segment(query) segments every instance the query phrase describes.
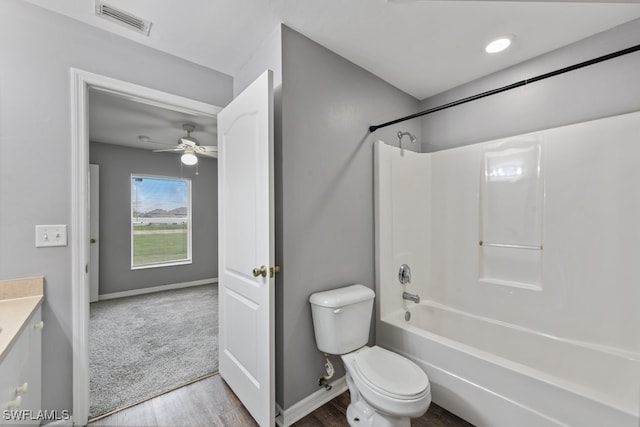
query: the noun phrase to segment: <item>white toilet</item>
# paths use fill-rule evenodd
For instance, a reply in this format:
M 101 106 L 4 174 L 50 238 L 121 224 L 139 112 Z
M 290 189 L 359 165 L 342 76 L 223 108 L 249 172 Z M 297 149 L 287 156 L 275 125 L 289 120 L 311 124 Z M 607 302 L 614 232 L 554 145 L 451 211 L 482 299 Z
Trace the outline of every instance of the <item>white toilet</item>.
M 400 355 L 377 346 L 367 347 L 373 303 L 375 293 L 365 286 L 357 284 L 333 290 L 313 294 L 310 298 L 316 342 L 319 350 L 327 354 L 340 355 L 346 368 L 346 377 L 352 400 L 347 410 L 347 418 L 350 426 L 385 426 L 392 427 L 410 426 L 410 418 L 424 415 L 431 402 L 430 384 L 427 376 L 421 368 L 411 361 Z

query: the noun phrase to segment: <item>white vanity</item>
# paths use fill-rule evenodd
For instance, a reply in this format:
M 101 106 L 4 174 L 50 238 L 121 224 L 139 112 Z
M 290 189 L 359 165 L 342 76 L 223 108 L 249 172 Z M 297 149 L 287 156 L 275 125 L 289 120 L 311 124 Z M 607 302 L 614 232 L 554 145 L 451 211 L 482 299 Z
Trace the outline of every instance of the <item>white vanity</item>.
M 0 281 L 0 425 L 40 425 L 39 414 L 41 410 L 41 381 L 42 335 L 43 323 L 41 319 L 41 307 L 43 299 L 43 277 Z

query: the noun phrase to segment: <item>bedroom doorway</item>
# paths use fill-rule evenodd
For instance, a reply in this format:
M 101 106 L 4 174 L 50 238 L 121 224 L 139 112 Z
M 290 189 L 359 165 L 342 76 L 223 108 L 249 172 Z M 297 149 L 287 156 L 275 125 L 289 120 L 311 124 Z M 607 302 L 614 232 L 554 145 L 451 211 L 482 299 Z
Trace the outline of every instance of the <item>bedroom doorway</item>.
M 89 180 L 88 176 L 90 147 L 89 142 L 90 125 L 89 120 L 89 94 L 92 90 L 113 95 L 147 105 L 165 108 L 175 111 L 214 119 L 221 108 L 215 106 L 87 72 L 73 69 L 72 74 L 72 147 L 72 174 L 73 214 L 72 223 L 76 232 L 72 237 L 73 264 L 72 268 L 73 296 L 73 346 L 74 350 L 73 371 L 73 415 L 75 423 L 82 425 L 87 424 L 89 412 L 89 272 L 90 235 L 89 230 L 90 219 L 88 210 L 89 194 Z

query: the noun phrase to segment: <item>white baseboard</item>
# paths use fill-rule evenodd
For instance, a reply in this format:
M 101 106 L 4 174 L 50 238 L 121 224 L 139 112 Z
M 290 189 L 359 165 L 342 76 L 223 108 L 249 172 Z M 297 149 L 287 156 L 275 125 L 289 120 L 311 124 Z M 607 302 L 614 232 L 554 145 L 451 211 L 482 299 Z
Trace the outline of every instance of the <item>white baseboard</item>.
M 71 415 L 70 419 L 64 420 L 60 420 L 54 421 L 46 424 L 42 424 L 48 427 L 59 426 L 72 426 L 74 425 L 73 418 Z
M 276 404 L 276 408 L 279 413 L 276 419 L 276 423 L 282 427 L 288 427 L 294 423 L 344 392 L 348 389 L 345 376 L 330 383 L 332 387 L 328 392 L 325 388 L 321 388 L 312 394 L 296 403 L 286 410 L 282 410 L 280 406 Z
M 139 295 L 162 291 L 185 288 L 194 286 L 198 286 L 208 284 L 218 283 L 218 278 L 211 278 L 209 279 L 203 279 L 194 281 L 170 284 L 145 288 L 99 295 L 99 301 L 119 298 Z

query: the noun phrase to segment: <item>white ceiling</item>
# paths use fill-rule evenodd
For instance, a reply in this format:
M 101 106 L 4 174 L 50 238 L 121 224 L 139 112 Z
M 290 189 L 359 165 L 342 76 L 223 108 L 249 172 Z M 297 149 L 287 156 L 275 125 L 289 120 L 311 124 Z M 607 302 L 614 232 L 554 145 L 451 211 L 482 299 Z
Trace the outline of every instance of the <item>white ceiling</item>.
M 212 0 L 104 0 L 108 4 L 153 22 L 150 35 L 146 36 L 94 15 L 94 0 L 25 0 L 143 44 L 233 76 L 246 62 L 262 41 L 281 22 L 364 68 L 418 99 L 422 99 L 629 21 L 640 17 L 640 4 L 635 0 L 619 3 L 607 0 L 602 3 L 593 2 L 441 0 Z M 513 47 L 501 54 L 489 55 L 483 52 L 484 44 L 493 38 L 505 34 L 516 35 Z M 157 138 L 141 125 L 136 135 L 143 134 Z M 157 139 L 174 141 L 178 137 L 172 134 Z M 180 118 L 164 118 L 175 124 Z
M 640 3 L 630 0 L 626 3 L 596 2 L 461 1 L 379 0 L 163 0 L 104 0 L 109 4 L 151 21 L 153 25 L 148 37 L 94 15 L 94 0 L 25 0 L 163 51 L 233 76 L 260 45 L 261 41 L 282 22 L 419 99 L 425 98 L 498 70 L 634 19 L 640 17 Z M 517 40 L 512 49 L 500 55 L 489 56 L 483 52 L 484 44 L 494 37 L 508 33 L 515 35 Z
M 186 134 L 182 127 L 184 123 L 193 124 L 195 128 L 191 136 L 197 139 L 200 145 L 217 145 L 217 122 L 216 118 L 194 116 L 151 105 L 136 102 L 124 97 L 92 89 L 89 95 L 89 141 L 120 145 L 150 150 L 170 148 L 178 144 L 178 139 Z M 149 141 L 141 140 L 140 136 L 147 137 Z

